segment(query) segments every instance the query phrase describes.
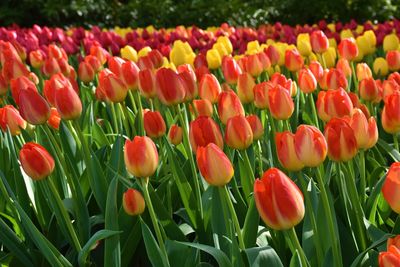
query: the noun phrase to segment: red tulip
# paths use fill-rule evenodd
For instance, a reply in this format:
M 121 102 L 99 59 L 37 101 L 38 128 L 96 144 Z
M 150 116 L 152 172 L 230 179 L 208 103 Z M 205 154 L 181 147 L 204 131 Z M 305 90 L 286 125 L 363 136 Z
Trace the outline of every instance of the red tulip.
M 349 124 L 353 130 L 357 141 L 358 149 L 368 149 L 374 146 L 378 140 L 378 130 L 376 122 L 374 117 L 367 118 L 360 108 L 353 109 L 351 117 L 343 117 Z
M 379 97 L 380 90 L 379 89 L 377 82 L 372 78 L 368 78 L 360 81 L 359 86 L 359 90 L 360 96 L 363 100 L 368 101 L 376 101 Z
M 400 193 L 399 195 L 400 189 L 400 163 L 398 162 L 394 162 L 390 167 L 385 180 L 382 188 L 382 192 L 383 196 L 393 211 L 394 211 L 399 214 L 400 212 Z
M 280 162 L 284 168 L 290 171 L 298 171 L 302 169 L 304 165 L 300 160 L 297 155 L 295 149 L 295 135 L 288 131 L 280 133 L 276 133 L 275 139 L 278 158 Z
M 21 133 L 21 129 L 25 129 L 26 127 L 26 122 L 21 116 L 17 109 L 16 109 L 11 105 L 7 105 L 1 108 L 0 109 L 0 127 L 2 128 L 3 132 L 6 132 L 8 127 L 10 130 L 11 135 L 17 135 Z
M 392 71 L 396 71 L 400 70 L 400 51 L 394 50 L 392 51 L 388 51 L 386 55 L 386 60 L 390 70 Z
M 99 85 L 102 89 L 106 95 L 107 99 L 114 103 L 118 103 L 124 101 L 127 95 L 128 91 L 128 89 L 122 80 L 115 74 L 109 70 L 105 69 L 100 72 L 99 77 Z
M 131 61 L 127 61 L 122 64 L 121 69 L 121 73 L 120 77 L 123 81 L 128 89 L 129 90 L 136 90 L 138 86 L 139 78 L 139 69 L 137 65 L 133 62 Z
M 279 62 L 280 56 L 279 52 L 275 46 L 271 45 L 269 45 L 267 49 L 266 47 L 266 53 L 268 57 L 269 58 L 272 65 L 276 65 Z
M 324 32 L 321 31 L 319 29 L 318 31 L 314 31 L 311 33 L 310 40 L 312 49 L 315 53 L 319 53 L 320 54 L 326 51 L 329 47 L 329 43 L 328 39 L 324 33 Z
M 59 129 L 59 125 L 60 125 L 61 118 L 56 108 L 51 108 L 50 111 L 50 116 L 47 122 L 48 125 L 54 129 L 57 130 Z
M 240 67 L 236 61 L 230 56 L 225 56 L 222 61 L 222 65 L 221 66 L 223 73 L 225 79 L 228 84 L 236 84 L 237 82 L 238 77 L 242 72 L 241 68 Z
M 261 82 L 263 83 L 256 84 L 253 89 L 254 93 L 254 104 L 257 108 L 261 109 L 265 109 L 268 108 L 268 90 L 273 87 L 272 83 L 268 82 Z
M 260 75 L 263 71 L 264 70 L 262 62 L 261 62 L 259 57 L 255 54 L 248 56 L 246 62 L 246 71 L 254 77 L 256 77 Z
M 253 89 L 255 85 L 256 84 L 254 78 L 248 73 L 246 72 L 239 75 L 237 83 L 237 93 L 241 102 L 245 104 L 248 103 L 252 102 L 254 99 L 254 94 Z
M 143 120 L 144 126 L 147 136 L 148 136 L 152 138 L 158 138 L 163 136 L 166 132 L 166 125 L 164 120 L 160 112 L 147 110 L 148 111 L 144 111 Z
M 379 255 L 378 259 L 379 263 L 379 267 L 395 267 L 400 266 L 400 251 L 397 247 L 392 245 L 393 246 L 388 247 L 388 251 L 386 252 L 380 252 Z
M 287 90 L 282 87 L 280 85 L 268 90 L 268 104 L 272 117 L 278 120 L 286 120 L 290 118 L 294 110 L 294 103 L 292 99 Z
M 145 201 L 141 193 L 135 189 L 131 188 L 128 189 L 128 190 L 123 193 L 123 197 L 122 202 L 124 211 L 129 215 L 134 216 L 139 215 L 143 213 L 145 208 Z
M 38 69 L 43 66 L 45 58 L 45 57 L 42 51 L 40 50 L 34 50 L 29 53 L 29 59 L 31 66 Z
M 286 50 L 285 55 L 285 65 L 288 70 L 294 72 L 299 70 L 303 67 L 304 61 L 302 57 L 299 53 L 297 49 L 293 49 L 289 50 Z
M 323 77 L 324 71 L 321 65 L 318 61 L 313 61 L 309 64 L 309 68 L 310 70 L 313 74 L 317 81 L 318 83 Z
M 347 79 L 345 75 L 341 70 L 337 69 L 331 68 L 328 73 L 327 76 L 327 88 L 330 90 L 335 90 L 341 88 L 347 88 L 348 84 L 348 83 Z
M 25 76 L 21 76 L 21 77 L 11 80 L 10 85 L 11 89 L 11 93 L 14 100 L 17 105 L 19 105 L 19 100 L 21 91 L 25 91 L 28 90 L 33 92 L 37 92 L 37 89 L 35 84 Z
M 304 69 L 304 68 L 300 70 L 298 81 L 300 89 L 303 93 L 311 93 L 316 90 L 317 86 L 317 81 L 312 72 L 310 69 Z
M 82 111 L 82 103 L 78 95 L 71 86 L 66 86 L 58 89 L 54 92 L 55 96 L 54 98 L 55 102 L 55 106 L 60 115 L 62 119 L 67 120 L 71 120 L 75 119 L 79 117 Z
M 205 99 L 209 100 L 212 104 L 216 103 L 218 101 L 218 97 L 221 91 L 221 87 L 216 77 L 212 74 L 204 74 L 201 79 L 200 81 L 199 88 L 199 95 L 201 99 Z
M 353 105 L 351 100 L 349 96 L 344 89 L 340 88 L 336 90 L 320 91 L 318 97 L 316 105 L 317 107 L 318 115 L 322 120 L 326 122 L 333 118 L 339 118 L 350 115 L 353 109 Z
M 250 125 L 251 128 L 253 133 L 253 140 L 256 140 L 261 139 L 264 133 L 264 128 L 261 121 L 257 115 L 249 115 L 245 117 L 247 118 L 246 119 Z
M 236 115 L 244 115 L 244 110 L 239 98 L 233 91 L 224 91 L 219 95 L 218 104 L 218 114 L 220 119 L 223 124 L 227 123 L 228 119 Z
M 196 119 L 190 123 L 189 135 L 191 146 L 193 151 L 196 152 L 197 148 L 199 147 L 208 145 L 210 143 L 215 143 L 218 147 L 223 148 L 223 140 L 221 132 L 219 127 L 217 123 L 210 117 L 201 116 Z
M 80 80 L 86 83 L 88 83 L 94 80 L 95 74 L 95 72 L 91 66 L 91 65 L 84 61 L 82 61 L 79 65 L 78 71 L 78 75 Z
M 316 167 L 322 163 L 325 159 L 327 155 L 327 143 L 324 136 L 319 129 L 313 126 L 305 125 L 300 125 L 297 129 L 294 139 L 295 145 L 295 151 L 298 158 L 303 163 L 305 167 Z
M 166 105 L 172 105 L 180 103 L 184 101 L 185 95 L 185 88 L 178 74 L 172 70 L 167 68 L 160 68 L 156 73 L 156 89 L 157 95 L 161 102 Z
M 46 122 L 50 116 L 50 108 L 46 100 L 37 92 L 30 90 L 22 90 L 19 95 L 19 104 L 21 116 L 29 123 L 34 125 L 38 125 L 46 123 Z
M 153 141 L 149 137 L 143 136 L 135 136 L 133 140 L 126 140 L 124 148 L 124 158 L 126 167 L 129 173 L 133 175 L 138 178 L 145 178 L 153 175 L 157 168 L 159 159 L 157 149 Z
M 352 70 L 350 66 L 349 61 L 344 58 L 340 58 L 337 63 L 335 68 L 343 72 L 346 77 L 350 77 L 352 74 Z
M 206 99 L 196 99 L 192 102 L 195 111 L 197 115 L 197 117 L 202 116 L 212 117 L 213 113 L 213 107 L 210 101 Z
M 142 95 L 147 98 L 152 98 L 156 96 L 156 84 L 155 75 L 152 69 L 145 69 L 140 71 L 139 72 L 138 76 L 139 80 L 139 88 L 141 95 Z
M 400 92 L 397 92 L 393 94 L 388 96 L 385 100 L 385 104 L 382 113 L 381 117 L 382 119 L 382 125 L 385 131 L 392 134 L 395 134 L 400 132 Z
M 339 42 L 338 50 L 341 57 L 347 59 L 348 61 L 352 61 L 353 60 L 357 57 L 359 52 L 358 49 L 356 42 L 354 38 L 347 38 L 342 40 L 341 40 L 340 44 Z
M 53 157 L 51 156 L 45 148 L 38 144 L 31 142 L 25 144 L 21 149 L 19 155 L 20 162 L 22 167 L 26 174 L 34 180 L 41 180 L 47 177 L 53 172 L 55 165 Z
M 183 64 L 178 67 L 178 74 L 182 81 L 186 90 L 185 95 L 185 101 L 190 101 L 196 97 L 197 97 L 198 93 L 197 80 L 196 76 L 190 64 Z
M 168 135 L 168 140 L 173 144 L 176 146 L 180 144 L 182 142 L 183 132 L 182 128 L 175 124 L 173 125 L 171 125 Z
M 228 119 L 225 131 L 225 141 L 228 146 L 232 148 L 242 150 L 248 148 L 252 144 L 253 140 L 253 134 L 251 126 L 243 115 L 237 115 Z

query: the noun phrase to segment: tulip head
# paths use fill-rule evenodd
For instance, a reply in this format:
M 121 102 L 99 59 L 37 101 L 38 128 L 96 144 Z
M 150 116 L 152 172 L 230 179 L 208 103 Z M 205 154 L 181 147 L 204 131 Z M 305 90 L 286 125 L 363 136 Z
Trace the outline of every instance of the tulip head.
M 280 133 L 276 133 L 275 139 L 278 158 L 280 162 L 284 168 L 290 171 L 298 171 L 302 169 L 304 165 L 300 160 L 297 155 L 295 149 L 295 135 L 288 131 Z
M 157 168 L 158 164 L 158 154 L 157 149 L 153 141 L 149 137 L 143 136 L 135 136 L 133 140 L 126 140 L 124 148 L 124 159 L 126 167 L 129 173 L 139 178 L 145 178 L 153 175 Z
M 304 61 L 302 57 L 299 53 L 297 49 L 287 49 L 285 53 L 285 65 L 287 69 L 294 72 L 299 70 L 303 67 Z
M 278 120 L 286 120 L 290 118 L 293 113 L 294 109 L 294 103 L 289 93 L 286 89 L 279 85 L 278 85 L 273 88 L 268 90 L 268 106 L 271 113 L 272 117 Z
M 383 196 L 393 211 L 394 211 L 400 215 L 400 163 L 396 162 L 391 165 L 387 174 L 382 188 L 382 192 Z
M 237 115 L 228 119 L 225 131 L 225 141 L 228 146 L 232 148 L 242 150 L 248 148 L 252 144 L 253 140 L 253 134 L 251 126 L 243 115 Z
M 163 136 L 166 132 L 166 125 L 164 120 L 160 112 L 156 111 L 145 110 L 143 117 L 144 128 L 148 137 L 153 138 L 158 138 Z
M 218 125 L 212 118 L 204 116 L 200 116 L 190 123 L 189 136 L 191 146 L 193 151 L 196 153 L 197 148 L 202 146 L 206 146 L 210 143 L 215 143 L 218 147 L 223 148 L 223 140 L 222 135 L 220 129 Z
M 19 112 L 14 106 L 10 105 L 7 105 L 1 108 L 0 109 L 0 126 L 4 133 L 5 132 L 6 132 L 8 127 L 9 128 L 11 135 L 15 136 L 21 133 L 21 129 L 25 129 L 26 127 L 26 122 L 21 116 Z
M 171 125 L 171 126 L 168 133 L 168 140 L 173 144 L 176 146 L 180 144 L 182 142 L 183 132 L 182 128 L 175 124 L 173 125 Z
M 122 204 L 123 204 L 123 208 L 126 213 L 131 216 L 134 216 L 139 215 L 143 213 L 145 208 L 145 201 L 141 193 L 135 189 L 131 188 L 128 189 L 128 190 L 123 193 Z
M 244 109 L 242 105 L 238 96 L 232 91 L 224 91 L 219 95 L 218 102 L 218 114 L 220 119 L 223 124 L 227 123 L 228 119 L 236 115 L 244 115 Z
M 254 99 L 254 94 L 253 89 L 256 84 L 254 78 L 248 73 L 246 72 L 239 75 L 237 85 L 237 93 L 241 102 L 245 104 L 248 103 L 252 102 Z
M 31 142 L 25 144 L 21 149 L 19 155 L 20 162 L 22 167 L 26 174 L 34 180 L 41 180 L 45 178 L 50 175 L 53 171 L 55 166 L 54 159 L 45 148 L 38 144 Z
M 329 45 L 329 41 L 323 31 L 317 30 L 319 31 L 313 31 L 310 37 L 311 45 L 313 51 L 320 54 L 324 52 L 328 49 Z
M 46 123 L 46 122 L 50 116 L 50 107 L 45 99 L 37 92 L 30 90 L 22 90 L 19 95 L 19 99 L 20 111 L 22 117 L 29 123 L 35 125 L 40 125 Z
M 317 81 L 314 75 L 310 69 L 306 69 L 304 68 L 300 70 L 298 81 L 300 89 L 303 93 L 311 93 L 316 90 L 317 86 Z
M 184 84 L 178 74 L 171 69 L 167 68 L 159 68 L 156 73 L 156 89 L 157 95 L 161 102 L 166 105 L 172 105 L 180 103 L 184 101 L 185 95 L 185 89 Z
M 304 165 L 306 167 L 316 167 L 320 165 L 325 159 L 327 155 L 327 149 L 328 151 L 327 143 L 324 136 L 319 129 L 313 126 L 305 125 L 300 125 L 297 129 L 294 139 L 295 147 L 295 151 L 298 158 Z
M 354 38 L 350 37 L 351 38 L 342 39 L 340 43 L 339 42 L 338 50 L 341 57 L 347 59 L 348 61 L 352 61 L 353 60 L 357 57 L 359 52 L 358 49 L 356 42 Z
M 213 104 L 217 102 L 218 101 L 218 97 L 221 91 L 221 88 L 220 84 L 217 79 L 213 74 L 204 74 L 201 79 L 200 81 L 199 88 L 199 95 L 201 99 L 205 99 L 209 101 Z
M 264 133 L 264 128 L 261 121 L 257 115 L 249 115 L 245 117 L 247 118 L 246 119 L 250 125 L 251 128 L 253 133 L 253 140 L 258 140 L 262 138 Z

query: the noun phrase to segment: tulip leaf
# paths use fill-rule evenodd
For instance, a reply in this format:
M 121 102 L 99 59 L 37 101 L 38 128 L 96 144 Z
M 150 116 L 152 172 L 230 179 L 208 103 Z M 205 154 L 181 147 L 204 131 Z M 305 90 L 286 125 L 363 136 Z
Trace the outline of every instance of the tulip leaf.
M 257 247 L 246 249 L 245 252 L 247 256 L 249 266 L 252 267 L 261 267 L 266 266 L 283 267 L 283 265 L 279 257 L 273 248 L 269 246 L 266 246 L 262 247 Z
M 367 249 L 357 256 L 357 257 L 353 262 L 351 265 L 351 267 L 356 267 L 360 266 L 360 264 L 365 256 L 370 250 L 375 248 L 378 247 L 386 242 L 388 238 L 394 236 L 390 234 L 387 234 L 383 236 L 378 240 L 372 243 Z
M 148 257 L 153 266 L 168 267 L 170 266 L 163 252 L 162 252 L 155 239 L 149 228 L 143 220 L 141 220 L 141 225 L 143 238 L 145 245 Z
M 189 267 L 194 266 L 198 266 L 200 252 L 197 249 L 190 247 L 180 243 L 169 240 L 167 240 L 166 243 L 166 247 L 169 259 L 170 265 L 173 266 Z M 183 258 L 182 255 L 186 255 Z
M 248 209 L 245 220 L 243 230 L 243 236 L 245 247 L 252 247 L 255 245 L 257 237 L 258 227 L 260 219 L 260 217 L 257 210 L 254 197 L 252 196 L 250 200 L 249 208 Z
M 380 147 L 381 147 L 391 156 L 394 161 L 399 162 L 400 160 L 400 153 L 395 148 L 391 146 L 383 140 L 381 139 L 379 139 L 377 143 Z
M 131 251 L 135 251 L 139 243 L 142 238 L 141 231 L 141 225 L 140 221 L 136 218 L 135 219 L 136 223 L 130 224 L 130 229 L 126 230 L 124 230 L 124 234 L 122 235 L 121 236 L 121 266 L 129 266 L 129 263 L 134 255 L 135 254 Z M 121 229 L 122 231 L 122 227 L 120 227 Z
M 108 146 L 110 145 L 110 143 L 108 139 L 103 130 L 98 123 L 94 123 L 93 126 L 93 138 L 95 143 L 100 147 L 105 145 Z

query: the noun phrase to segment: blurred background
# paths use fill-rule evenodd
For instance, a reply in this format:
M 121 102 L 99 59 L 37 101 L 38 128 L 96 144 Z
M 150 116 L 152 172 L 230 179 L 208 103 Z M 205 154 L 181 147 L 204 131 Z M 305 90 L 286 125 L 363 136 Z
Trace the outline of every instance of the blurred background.
M 101 27 L 127 26 L 134 27 L 144 27 L 150 25 L 157 27 L 174 27 L 178 25 L 196 25 L 201 27 L 218 26 L 223 22 L 227 22 L 232 25 L 253 26 L 268 23 L 280 22 L 291 25 L 307 23 L 311 24 L 323 19 L 346 22 L 353 18 L 360 23 L 370 20 L 384 21 L 400 15 L 400 0 L 261 0 L 244 1 L 238 0 L 216 0 L 212 1 L 200 0 L 144 0 L 56 0 L 0 0 L 0 25 L 5 26 L 15 23 L 24 26 L 31 26 L 35 24 L 51 26 L 86 26 L 97 25 Z

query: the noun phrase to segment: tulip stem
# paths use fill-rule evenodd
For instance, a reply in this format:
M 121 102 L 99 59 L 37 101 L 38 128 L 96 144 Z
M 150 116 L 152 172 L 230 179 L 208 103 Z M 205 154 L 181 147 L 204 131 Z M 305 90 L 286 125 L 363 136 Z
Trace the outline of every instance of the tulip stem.
M 309 93 L 308 95 L 310 102 L 310 104 L 311 106 L 314 119 L 315 126 L 319 129 L 319 124 L 316 108 L 314 98 L 312 93 Z
M 263 168 L 262 151 L 261 144 L 260 140 L 258 140 L 256 145 L 257 149 L 257 154 L 259 162 L 259 177 L 262 177 L 263 173 Z
M 132 105 L 132 107 L 134 114 L 137 114 L 138 111 L 134 97 L 132 93 L 133 92 L 129 90 L 128 93 L 130 101 Z
M 149 193 L 148 189 L 148 185 L 149 179 L 148 177 L 144 178 L 138 178 L 139 184 L 140 184 L 143 191 L 145 200 L 154 228 L 159 245 L 161 250 L 165 255 L 167 258 L 167 254 L 163 239 L 161 233 L 158 223 L 158 220 L 155 213 Z
M 303 267 L 305 267 L 309 266 L 309 264 L 304 252 L 304 251 L 301 246 L 294 228 L 293 226 L 292 228 L 286 231 L 286 232 L 288 236 L 295 248 L 297 250 L 300 257 L 301 263 Z
M 358 83 L 355 69 L 354 65 L 354 61 L 351 61 L 352 75 L 352 79 L 354 84 L 354 88 L 355 87 L 353 91 L 354 91 L 354 92 L 358 90 Z M 351 90 L 351 87 L 350 88 Z
M 139 91 L 137 89 L 134 94 L 135 99 L 136 97 L 137 106 L 138 114 L 137 112 L 138 120 L 138 135 L 142 136 L 146 133 L 144 133 L 143 116 L 143 111 L 142 104 Z M 131 94 L 131 91 L 129 91 L 129 94 Z
M 252 166 L 246 150 L 240 150 L 239 152 L 244 162 L 244 168 L 245 172 L 248 177 L 245 177 L 246 182 L 243 182 L 244 180 L 242 179 L 242 185 L 245 196 L 246 202 L 248 202 L 253 189 L 255 178 L 254 179 L 254 174 Z M 250 183 L 247 182 L 248 180 Z
M 360 152 L 359 159 L 360 177 L 360 189 L 359 196 L 362 205 L 364 205 L 365 201 L 366 182 L 366 178 L 365 161 L 365 153 L 364 149 L 361 149 Z
M 319 168 L 316 168 L 316 174 L 321 193 L 322 203 L 325 212 L 326 218 L 327 224 L 328 222 L 329 233 L 331 238 L 333 255 L 334 255 L 334 259 L 336 260 L 336 264 L 335 266 L 339 267 L 343 266 L 341 252 L 339 246 L 339 236 L 336 235 L 335 227 L 334 225 L 331 207 L 328 197 L 323 178 Z
M 196 197 L 198 204 L 197 203 L 200 213 L 200 218 L 203 219 L 203 211 L 201 195 L 199 180 L 199 177 L 198 177 L 193 155 L 189 140 L 187 121 L 186 120 L 183 116 L 182 112 L 180 111 L 179 104 L 175 106 L 179 119 L 183 129 L 183 144 L 185 148 L 190 164 L 195 187 L 195 191 Z M 186 115 L 187 117 L 187 113 L 185 113 Z
M 394 144 L 394 148 L 398 151 L 399 151 L 399 146 L 398 137 L 396 133 L 393 135 Z
M 119 126 L 117 120 L 116 112 L 115 108 L 114 103 L 110 103 L 111 111 L 111 115 L 114 127 L 115 134 L 118 134 L 119 130 Z
M 224 196 L 230 212 L 231 213 L 231 217 L 237 234 L 239 242 L 239 247 L 241 250 L 245 250 L 245 247 L 243 238 L 239 222 L 229 193 L 227 186 L 226 185 L 222 187 L 220 187 L 220 190 L 223 190 L 223 194 Z

